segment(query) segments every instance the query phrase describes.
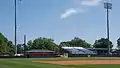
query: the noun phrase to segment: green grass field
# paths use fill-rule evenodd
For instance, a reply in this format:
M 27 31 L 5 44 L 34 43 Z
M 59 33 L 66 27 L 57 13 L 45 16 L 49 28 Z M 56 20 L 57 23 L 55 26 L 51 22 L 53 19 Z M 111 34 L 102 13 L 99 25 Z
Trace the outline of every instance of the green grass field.
M 89 59 L 87 60 L 91 59 L 95 59 L 93 58 L 71 58 L 67 59 L 59 58 L 48 58 L 34 59 L 24 59 L 20 58 L 22 59 L 18 58 L 20 59 L 0 59 L 0 68 L 120 68 L 120 65 L 60 65 L 48 64 L 42 63 L 32 62 L 32 60 L 73 60 L 82 59 L 80 60 L 85 59 Z M 101 58 L 94 58 L 97 59 L 104 59 L 102 60 L 107 59 L 116 59 L 116 60 L 120 58 L 103 58 L 105 59 Z

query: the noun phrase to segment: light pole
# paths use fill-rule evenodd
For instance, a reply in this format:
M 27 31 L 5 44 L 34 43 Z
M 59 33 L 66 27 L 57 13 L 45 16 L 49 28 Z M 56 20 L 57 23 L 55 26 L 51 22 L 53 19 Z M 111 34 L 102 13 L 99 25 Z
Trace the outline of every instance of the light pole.
M 14 0 L 15 6 L 15 38 L 14 36 L 15 39 L 14 40 L 16 49 L 15 50 L 15 54 L 17 54 L 17 21 L 16 18 L 17 20 L 16 16 L 17 18 L 16 11 L 16 7 L 17 9 L 16 5 L 17 1 L 15 0 Z
M 24 49 L 24 53 L 25 55 L 26 47 L 26 35 L 24 35 L 24 44 L 23 45 Z
M 107 1 L 107 2 L 104 3 L 104 8 L 106 9 L 107 13 L 106 12 L 107 18 L 107 33 L 108 45 L 108 53 L 110 56 L 110 50 L 111 50 L 110 46 L 109 37 L 109 12 L 112 8 L 112 3 L 111 3 Z

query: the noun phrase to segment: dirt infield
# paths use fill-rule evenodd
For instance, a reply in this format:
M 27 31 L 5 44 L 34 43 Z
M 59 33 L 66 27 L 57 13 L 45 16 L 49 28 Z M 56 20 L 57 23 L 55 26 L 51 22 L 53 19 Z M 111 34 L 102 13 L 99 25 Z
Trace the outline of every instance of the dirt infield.
M 85 64 L 120 64 L 120 60 L 63 60 L 61 61 L 32 61 L 35 62 L 45 63 L 54 64 L 67 65 L 72 65 Z

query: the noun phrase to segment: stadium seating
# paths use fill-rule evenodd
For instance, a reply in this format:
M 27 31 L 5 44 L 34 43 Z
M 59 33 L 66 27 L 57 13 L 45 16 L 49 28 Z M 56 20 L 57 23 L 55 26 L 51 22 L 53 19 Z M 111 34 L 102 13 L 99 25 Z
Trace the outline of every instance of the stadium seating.
M 65 50 L 66 50 L 72 54 L 98 54 L 96 52 L 82 47 L 61 47 Z

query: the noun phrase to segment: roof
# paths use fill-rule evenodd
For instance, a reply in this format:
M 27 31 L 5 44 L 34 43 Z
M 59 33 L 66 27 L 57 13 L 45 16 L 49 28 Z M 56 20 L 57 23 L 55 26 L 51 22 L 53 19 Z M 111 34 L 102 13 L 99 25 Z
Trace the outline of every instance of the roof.
M 72 54 L 98 54 L 94 51 L 92 51 L 88 49 L 81 47 L 61 47 L 66 50 Z
M 86 50 L 86 49 L 99 50 L 108 50 L 108 48 L 89 48 L 77 47 L 61 47 L 64 49 L 82 49 Z
M 108 48 L 88 48 L 86 49 L 97 50 L 108 50 Z
M 34 49 L 36 50 L 31 50 L 25 52 L 53 52 L 55 51 L 47 50 L 42 50 Z
M 84 49 L 86 48 L 80 47 L 61 47 L 64 49 Z

